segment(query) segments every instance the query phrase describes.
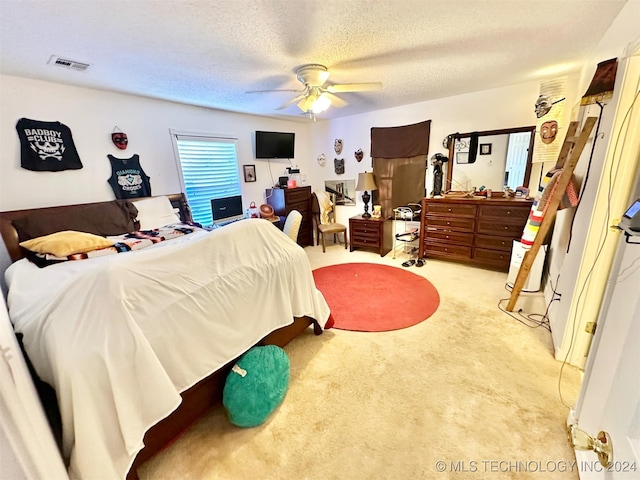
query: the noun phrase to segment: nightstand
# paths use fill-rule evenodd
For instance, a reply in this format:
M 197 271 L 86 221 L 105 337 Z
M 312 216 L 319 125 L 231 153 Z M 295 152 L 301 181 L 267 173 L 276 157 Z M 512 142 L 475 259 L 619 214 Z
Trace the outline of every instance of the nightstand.
M 382 257 L 387 254 L 392 248 L 393 243 L 392 236 L 393 234 L 391 220 L 379 218 L 363 218 L 361 214 L 350 218 L 349 222 L 350 252 L 357 248 L 367 248 L 377 250 Z

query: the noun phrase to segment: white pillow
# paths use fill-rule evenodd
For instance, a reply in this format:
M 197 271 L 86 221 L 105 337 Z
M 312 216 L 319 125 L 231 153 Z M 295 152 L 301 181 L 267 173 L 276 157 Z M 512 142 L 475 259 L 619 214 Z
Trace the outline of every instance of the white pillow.
M 151 197 L 135 201 L 134 204 L 138 210 L 138 214 L 137 219 L 140 223 L 140 230 L 150 230 L 163 227 L 163 226 L 175 223 L 180 222 L 180 218 L 175 212 L 169 198 L 165 196 Z

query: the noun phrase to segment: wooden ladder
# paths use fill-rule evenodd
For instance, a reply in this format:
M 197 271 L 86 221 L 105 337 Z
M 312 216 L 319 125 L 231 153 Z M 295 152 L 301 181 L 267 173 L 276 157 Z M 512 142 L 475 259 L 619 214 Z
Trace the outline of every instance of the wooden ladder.
M 574 136 L 577 130 L 578 122 L 571 122 L 556 164 L 556 168 L 564 168 L 558 179 L 554 194 L 550 199 L 542 221 L 531 248 L 526 252 L 516 278 L 506 310 L 512 312 L 529 274 L 537 254 L 554 222 L 556 213 L 564 195 L 574 170 L 597 120 L 597 117 L 587 117 L 579 137 Z

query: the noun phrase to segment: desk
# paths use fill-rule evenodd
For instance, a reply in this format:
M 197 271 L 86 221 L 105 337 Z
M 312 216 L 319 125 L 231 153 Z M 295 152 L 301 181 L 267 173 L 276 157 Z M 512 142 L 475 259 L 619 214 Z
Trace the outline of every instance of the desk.
M 265 218 L 265 220 L 267 220 L 273 224 L 275 226 L 281 230 L 283 230 L 285 219 L 286 217 L 275 216 L 270 218 Z

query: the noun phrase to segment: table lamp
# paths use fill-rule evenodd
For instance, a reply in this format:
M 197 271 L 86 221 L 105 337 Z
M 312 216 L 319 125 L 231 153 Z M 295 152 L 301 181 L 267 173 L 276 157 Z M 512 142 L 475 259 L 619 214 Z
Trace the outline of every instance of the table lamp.
M 371 216 L 368 212 L 368 204 L 370 200 L 370 194 L 367 192 L 370 191 L 377 190 L 377 187 L 374 174 L 371 172 L 358 173 L 358 180 L 356 188 L 357 191 L 364 191 L 362 198 L 364 205 L 364 212 L 362 215 L 363 218 L 370 218 Z

